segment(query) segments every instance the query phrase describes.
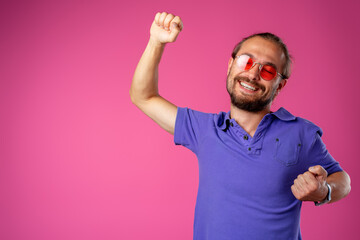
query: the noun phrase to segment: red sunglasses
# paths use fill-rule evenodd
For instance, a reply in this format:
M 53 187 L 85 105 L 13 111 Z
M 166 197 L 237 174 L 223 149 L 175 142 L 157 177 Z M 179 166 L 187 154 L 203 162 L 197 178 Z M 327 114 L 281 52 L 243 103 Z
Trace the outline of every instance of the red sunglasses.
M 284 78 L 281 74 L 277 72 L 275 67 L 271 65 L 267 64 L 263 65 L 259 63 L 254 61 L 250 56 L 244 54 L 242 55 L 236 56 L 235 60 L 238 68 L 243 71 L 247 71 L 251 69 L 256 65 L 254 64 L 259 64 L 260 77 L 265 80 L 269 81 L 273 80 L 278 74 L 283 80 Z

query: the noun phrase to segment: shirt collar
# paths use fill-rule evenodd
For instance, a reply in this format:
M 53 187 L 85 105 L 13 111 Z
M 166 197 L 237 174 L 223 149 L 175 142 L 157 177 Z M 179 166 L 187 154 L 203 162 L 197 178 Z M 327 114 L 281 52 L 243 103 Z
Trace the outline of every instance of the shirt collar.
M 282 107 L 275 112 L 269 114 L 276 116 L 279 119 L 283 121 L 292 121 L 296 119 L 296 117 L 286 110 L 286 109 Z M 231 119 L 230 116 L 230 110 L 229 112 L 220 114 L 218 120 L 218 125 L 221 130 L 226 130 L 227 128 L 230 124 Z
M 285 109 L 286 108 L 281 107 L 281 108 L 276 111 L 276 112 L 270 114 L 272 114 L 278 118 L 283 121 L 292 121 L 296 119 L 297 118 Z
M 229 112 L 220 114 L 218 121 L 218 125 L 220 129 L 225 131 L 229 125 L 230 123 L 230 110 Z

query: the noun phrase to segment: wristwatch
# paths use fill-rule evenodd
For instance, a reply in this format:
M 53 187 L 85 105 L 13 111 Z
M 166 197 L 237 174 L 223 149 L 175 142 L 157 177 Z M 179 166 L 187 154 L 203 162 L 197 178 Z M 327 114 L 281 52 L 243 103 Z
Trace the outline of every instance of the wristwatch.
M 315 206 L 320 206 L 327 203 L 331 201 L 331 187 L 327 182 L 326 184 L 328 189 L 328 193 L 326 197 L 323 201 L 319 202 L 314 202 L 315 204 Z

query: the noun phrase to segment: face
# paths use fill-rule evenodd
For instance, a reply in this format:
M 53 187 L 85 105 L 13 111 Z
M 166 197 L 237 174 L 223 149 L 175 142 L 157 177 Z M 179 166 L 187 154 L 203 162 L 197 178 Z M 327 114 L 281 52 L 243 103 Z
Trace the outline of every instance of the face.
M 286 80 L 282 79 L 278 76 L 269 81 L 262 79 L 259 74 L 259 64 L 256 64 L 254 67 L 247 71 L 241 70 L 237 67 L 236 60 L 231 58 L 229 62 L 227 81 L 227 90 L 230 96 L 232 105 L 240 109 L 252 112 L 258 112 L 268 108 L 269 111 L 271 103 L 278 93 L 286 84 Z M 285 56 L 279 47 L 274 43 L 269 40 L 264 39 L 260 37 L 254 37 L 245 41 L 237 54 L 237 56 L 244 54 L 248 55 L 257 62 L 261 64 L 269 64 L 275 66 L 278 72 L 281 73 L 285 62 Z

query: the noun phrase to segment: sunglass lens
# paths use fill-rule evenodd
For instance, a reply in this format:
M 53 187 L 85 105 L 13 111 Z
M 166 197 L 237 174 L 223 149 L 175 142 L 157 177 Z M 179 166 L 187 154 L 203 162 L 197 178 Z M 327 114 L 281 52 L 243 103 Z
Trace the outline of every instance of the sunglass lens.
M 252 69 L 251 68 L 253 65 L 253 61 L 249 56 L 249 58 L 246 64 L 245 69 L 246 70 Z
M 272 80 L 276 75 L 276 69 L 272 66 L 268 65 L 264 65 L 261 70 L 260 75 L 264 80 Z
M 237 60 L 237 65 L 240 70 L 248 70 L 252 67 L 253 61 L 249 56 L 245 55 L 240 55 Z

